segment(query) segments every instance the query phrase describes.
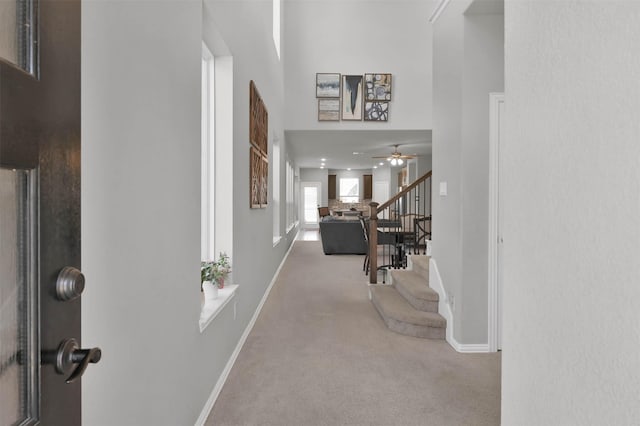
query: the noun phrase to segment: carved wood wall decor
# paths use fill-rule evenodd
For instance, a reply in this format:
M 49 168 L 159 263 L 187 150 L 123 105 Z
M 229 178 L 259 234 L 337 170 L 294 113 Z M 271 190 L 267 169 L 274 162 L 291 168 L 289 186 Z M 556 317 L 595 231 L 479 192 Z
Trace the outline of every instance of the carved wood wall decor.
M 251 80 L 250 85 L 250 142 L 264 155 L 268 155 L 268 112 L 256 87 L 255 83 Z
M 266 208 L 267 204 L 268 184 L 267 178 L 268 174 L 268 161 L 266 157 L 260 153 L 258 149 L 251 145 L 250 150 L 250 208 Z
M 249 119 L 250 149 L 250 208 L 267 208 L 268 202 L 268 112 L 253 81 L 250 81 L 250 115 Z

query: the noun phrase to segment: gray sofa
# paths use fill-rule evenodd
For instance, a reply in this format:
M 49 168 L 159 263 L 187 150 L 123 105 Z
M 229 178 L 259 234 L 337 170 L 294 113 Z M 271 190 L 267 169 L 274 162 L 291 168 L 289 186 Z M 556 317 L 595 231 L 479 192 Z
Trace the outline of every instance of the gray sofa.
M 323 250 L 326 255 L 335 254 L 366 254 L 367 248 L 362 227 L 359 220 L 338 220 L 330 217 L 326 217 L 319 223 Z

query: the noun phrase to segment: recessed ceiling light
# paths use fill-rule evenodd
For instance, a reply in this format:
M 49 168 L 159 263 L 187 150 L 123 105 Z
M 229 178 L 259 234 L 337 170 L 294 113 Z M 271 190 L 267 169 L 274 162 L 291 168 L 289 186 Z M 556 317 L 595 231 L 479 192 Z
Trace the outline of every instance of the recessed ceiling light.
M 324 169 L 324 166 L 321 166 L 320 169 Z
M 373 169 L 377 169 L 378 166 L 373 166 Z
M 384 165 L 384 162 L 380 162 L 379 164 L 380 166 Z
M 321 161 L 324 161 L 322 162 L 326 161 L 326 158 L 321 158 Z
M 355 151 L 354 150 L 353 155 L 357 155 L 360 153 Z
M 351 168 L 347 168 L 348 171 L 351 171 Z

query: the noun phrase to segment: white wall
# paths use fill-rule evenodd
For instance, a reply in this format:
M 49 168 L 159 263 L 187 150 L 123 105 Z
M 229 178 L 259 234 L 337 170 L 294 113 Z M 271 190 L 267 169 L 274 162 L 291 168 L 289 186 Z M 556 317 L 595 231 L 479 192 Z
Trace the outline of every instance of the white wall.
M 387 129 L 431 129 L 431 35 L 427 19 L 433 5 L 433 1 L 411 0 L 382 1 L 340 0 L 285 1 L 284 15 L 287 26 L 284 39 L 286 116 L 285 124 L 287 129 L 370 129 L 377 127 Z M 348 74 L 381 73 L 392 73 L 392 100 L 390 107 L 389 121 L 385 123 L 359 122 L 317 122 L 317 100 L 315 96 L 315 75 L 322 72 Z
M 452 0 L 434 25 L 433 33 L 434 51 L 434 75 L 433 184 L 435 189 L 433 200 L 433 256 L 436 260 L 449 300 L 453 299 L 454 328 L 453 333 L 455 339 L 461 344 L 486 344 L 488 340 L 487 299 L 488 194 L 489 172 L 489 92 L 502 92 L 504 83 L 503 36 L 503 14 L 464 14 L 472 0 Z M 447 182 L 448 195 L 440 197 L 438 189 L 440 182 Z
M 375 196 L 375 188 L 376 182 L 385 182 L 387 187 L 389 198 L 395 193 L 395 188 L 397 185 L 397 179 L 392 172 L 392 168 L 386 164 L 384 165 L 372 170 L 373 178 L 374 194 Z M 388 198 L 384 200 L 374 200 L 380 204 L 386 202 Z
M 471 0 L 461 1 L 452 0 L 448 7 L 433 26 L 433 128 L 432 137 L 433 179 L 434 195 L 432 200 L 433 204 L 432 238 L 433 242 L 432 254 L 438 265 L 444 285 L 450 300 L 456 301 L 462 293 L 461 226 L 461 208 L 462 202 L 461 185 L 462 84 L 462 72 L 464 48 L 464 19 L 462 14 Z M 460 339 L 461 331 L 460 310 L 454 310 L 453 335 Z M 437 195 L 440 182 L 447 182 L 448 195 L 444 197 Z
M 460 300 L 463 325 L 461 341 L 472 343 L 484 343 L 488 341 L 488 311 L 487 307 L 488 289 L 488 271 L 489 181 L 489 93 L 504 91 L 504 15 L 484 14 L 479 15 L 467 14 L 464 18 L 464 56 L 462 88 L 463 92 L 462 117 L 462 150 L 461 154 L 462 188 L 462 280 L 464 288 Z
M 255 80 L 269 110 L 270 136 L 282 133 L 283 100 L 282 73 L 271 39 L 271 2 L 209 1 L 204 6 L 205 33 L 215 22 L 233 57 L 233 175 L 225 177 L 233 189 L 233 253 L 234 281 L 239 284 L 236 320 L 231 309 L 227 307 L 201 335 L 198 328 L 201 298 L 199 287 L 200 236 L 200 73 L 203 12 L 202 2 L 184 0 L 159 2 L 88 2 L 83 5 L 82 54 L 82 198 L 83 232 L 82 266 L 87 278 L 87 288 L 83 297 L 83 347 L 99 346 L 104 350 L 101 362 L 88 370 L 83 379 L 83 423 L 90 425 L 187 425 L 195 422 L 291 241 L 292 233 L 273 249 L 271 209 L 249 210 L 248 80 Z
M 640 4 L 636 2 L 531 2 L 507 1 L 505 11 L 506 43 L 506 143 L 504 147 L 504 216 L 504 329 L 502 422 L 506 425 L 576 424 L 585 425 L 640 425 L 640 356 L 640 319 L 637 308 L 640 297 L 640 221 L 640 127 L 637 114 L 640 109 L 640 58 L 636 52 L 640 37 Z

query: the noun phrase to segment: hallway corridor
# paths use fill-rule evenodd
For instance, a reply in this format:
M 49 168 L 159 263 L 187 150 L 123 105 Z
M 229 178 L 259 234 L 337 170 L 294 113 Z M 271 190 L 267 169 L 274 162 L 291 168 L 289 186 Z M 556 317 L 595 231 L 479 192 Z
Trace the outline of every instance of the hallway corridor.
M 500 424 L 500 354 L 459 354 L 443 341 L 433 341 L 400 335 L 388 330 L 369 300 L 365 276 L 362 271 L 362 256 L 340 255 L 324 256 L 320 241 L 296 241 L 248 338 L 206 423 L 218 426 L 270 425 L 303 426 L 346 425 L 425 426 L 496 425 Z

